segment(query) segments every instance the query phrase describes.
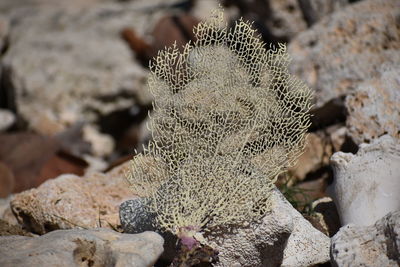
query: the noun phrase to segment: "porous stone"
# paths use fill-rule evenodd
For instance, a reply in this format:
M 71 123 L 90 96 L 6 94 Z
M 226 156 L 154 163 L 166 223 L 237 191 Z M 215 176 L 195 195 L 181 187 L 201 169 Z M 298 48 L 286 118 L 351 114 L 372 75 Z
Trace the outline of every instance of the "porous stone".
M 370 225 L 374 223 L 383 216 L 392 211 L 400 210 L 400 141 L 388 135 L 384 135 L 370 144 L 361 144 L 359 150 L 356 155 L 349 153 L 337 152 L 331 158 L 331 163 L 334 175 L 334 181 L 329 189 L 331 195 L 338 209 L 342 225 L 352 223 L 358 225 Z
M 42 234 L 57 229 L 67 229 L 77 227 L 101 227 L 118 228 L 119 224 L 118 207 L 124 201 L 134 196 L 132 192 L 128 187 L 123 174 L 124 165 L 123 165 L 105 174 L 101 173 L 90 173 L 83 177 L 72 175 L 62 175 L 57 178 L 47 181 L 36 189 L 32 189 L 15 195 L 11 203 L 11 207 L 19 222 L 32 232 Z
M 329 261 L 329 251 L 330 239 L 325 235 L 316 229 L 296 210 L 291 205 L 276 188 L 271 196 L 273 205 L 271 208 L 271 212 L 266 214 L 261 223 L 250 224 L 249 227 L 239 228 L 230 233 L 227 232 L 215 235 L 211 234 L 207 239 L 211 246 L 218 249 L 220 262 L 216 266 L 297 266 L 309 266 Z
M 321 20 L 308 30 L 302 32 L 295 37 L 288 46 L 288 50 L 293 59 L 289 67 L 292 73 L 298 76 L 308 84 L 315 92 L 315 108 L 320 108 L 331 100 L 336 99 L 353 91 L 363 81 L 372 77 L 380 75 L 382 63 L 394 66 L 400 62 L 400 35 L 399 31 L 400 1 L 396 0 L 367 0 L 357 2 L 344 8 Z
M 163 238 L 156 233 L 152 232 L 146 232 L 139 234 L 123 234 L 107 229 L 101 229 L 81 230 L 76 229 L 72 230 L 58 230 L 39 237 L 5 236 L 0 238 L 0 266 L 11 266 L 86 266 L 111 266 L 148 267 L 153 266 L 163 251 Z
M 373 225 L 369 226 L 359 226 L 352 224 L 347 225 L 341 228 L 337 234 L 332 238 L 331 253 L 332 257 L 331 261 L 334 267 L 343 266 L 362 266 L 366 267 L 385 266 L 400 266 L 400 211 L 396 211 L 388 214 Z
M 122 203 L 120 206 L 119 212 L 121 224 L 122 227 L 126 233 L 140 233 L 146 231 L 153 231 L 155 227 L 151 224 L 155 221 L 155 214 L 148 212 L 145 207 L 144 202 L 147 200 L 144 198 L 135 198 L 137 199 L 128 200 Z
M 399 109 L 400 105 L 400 68 L 394 68 L 383 72 L 381 76 L 369 80 L 359 85 L 355 92 L 346 97 L 346 106 L 348 113 L 346 124 L 349 135 L 355 143 L 359 144 L 364 143 L 368 143 L 382 135 L 387 134 L 400 140 L 400 113 Z
M 228 229 L 222 228 L 204 235 L 207 244 L 219 251 L 219 262 L 214 266 L 247 266 L 251 267 L 264 266 L 307 266 L 329 261 L 329 251 L 330 239 L 325 235 L 316 229 L 298 212 L 294 209 L 279 191 L 275 189 L 272 195 L 272 201 L 273 205 L 270 213 L 266 214 L 260 223 L 251 223 L 246 226 L 239 226 Z M 120 214 L 123 229 L 129 232 L 136 232 L 140 229 L 145 229 L 149 222 L 145 218 L 153 218 L 153 215 L 149 214 L 145 215 L 146 212 L 141 204 L 143 202 L 136 200 L 132 200 L 121 205 Z M 176 240 L 171 236 L 164 235 L 169 254 L 173 253 L 172 247 Z M 171 259 L 171 255 L 165 255 L 163 256 L 167 259 Z

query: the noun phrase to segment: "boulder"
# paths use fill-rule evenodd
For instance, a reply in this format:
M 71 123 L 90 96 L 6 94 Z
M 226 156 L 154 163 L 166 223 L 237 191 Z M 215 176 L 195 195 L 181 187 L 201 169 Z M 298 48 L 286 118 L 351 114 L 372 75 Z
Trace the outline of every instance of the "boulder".
M 307 30 L 302 32 L 295 37 L 288 46 L 288 50 L 293 59 L 289 67 L 292 73 L 298 76 L 308 84 L 315 92 L 315 109 L 321 108 L 330 101 L 337 99 L 354 91 L 361 82 L 375 76 L 380 76 L 381 71 L 380 67 L 384 63 L 394 66 L 400 62 L 400 35 L 398 30 L 399 24 L 398 18 L 400 14 L 400 0 L 367 0 L 348 5 L 343 9 L 334 13 L 330 16 L 324 18 Z M 328 114 L 332 117 L 338 114 Z
M 334 176 L 334 180 L 329 190 L 333 198 L 338 209 L 342 225 L 352 223 L 358 225 L 371 225 L 388 213 L 388 212 L 400 210 L 400 141 L 388 135 L 384 135 L 370 144 L 361 144 L 359 150 L 356 155 L 349 153 L 337 152 L 331 158 L 331 165 L 333 169 Z
M 348 130 L 348 134 L 356 144 L 367 143 L 385 134 L 388 134 L 395 138 L 400 139 L 400 114 L 399 110 L 400 102 L 400 69 L 399 67 L 382 72 L 381 76 L 366 81 L 359 85 L 355 91 L 346 98 L 346 106 L 348 114 L 346 125 Z
M 331 253 L 332 257 L 331 261 L 334 266 L 362 266 L 366 267 L 385 266 L 400 266 L 400 211 L 396 211 L 388 214 L 379 220 L 374 225 L 368 226 L 360 226 L 352 224 L 347 225 L 341 228 L 337 234 L 332 238 Z
M 78 121 L 85 121 L 94 122 L 100 117 L 122 109 L 129 109 L 144 99 L 141 95 L 147 95 L 146 83 L 148 71 L 132 60 L 132 53 L 119 34 L 124 27 L 132 25 L 142 35 L 151 28 L 153 19 L 158 20 L 160 11 L 155 13 L 150 22 L 147 14 L 138 10 L 136 2 L 120 4 L 115 3 L 94 5 L 89 9 L 72 8 L 66 9 L 58 8 L 54 5 L 38 8 L 19 8 L 10 13 L 10 18 L 13 22 L 9 31 L 9 39 L 10 45 L 2 59 L 1 65 L 2 81 L 15 91 L 15 97 L 20 115 L 27 121 L 32 129 L 40 131 L 40 122 L 45 121 L 53 130 L 59 132 Z
M 118 208 L 121 203 L 134 195 L 128 186 L 123 173 L 126 166 L 123 165 L 105 174 L 101 173 L 90 173 L 83 177 L 72 175 L 62 175 L 57 178 L 47 181 L 36 189 L 32 189 L 15 195 L 10 203 L 13 212 L 19 221 L 26 229 L 39 234 L 43 234 L 56 229 L 67 229 L 77 227 L 82 227 L 86 228 L 99 227 L 118 228 L 119 225 Z
M 66 266 L 104 266 L 108 267 L 115 266 L 144 267 L 149 267 L 154 265 L 163 250 L 163 238 L 154 232 L 146 232 L 134 235 L 130 234 L 123 234 L 107 229 L 101 229 L 82 230 L 78 229 L 70 230 L 58 230 L 39 237 L 7 236 L 0 237 L 0 265 L 3 266 Z
M 325 235 L 316 229 L 296 210 L 291 205 L 277 189 L 272 193 L 272 203 L 271 212 L 266 214 L 260 223 L 251 224 L 246 227 L 236 229 L 232 232 L 212 233 L 206 238 L 210 245 L 219 251 L 219 263 L 215 266 L 247 266 L 251 267 L 262 266 L 308 266 L 328 262 L 329 260 L 329 252 L 330 238 Z
M 273 205 L 270 212 L 265 215 L 261 222 L 256 222 L 228 229 L 221 228 L 214 232 L 207 232 L 204 236 L 207 244 L 219 252 L 219 262 L 214 266 L 250 266 L 254 267 L 261 266 L 308 266 L 329 261 L 329 251 L 330 239 L 311 225 L 299 212 L 294 209 L 279 191 L 275 189 L 272 195 L 272 201 Z M 121 206 L 120 215 L 124 231 L 135 233 L 144 229 L 149 231 L 149 219 L 154 218 L 154 214 L 147 214 L 140 201 L 136 199 L 125 202 Z M 167 253 L 174 254 L 170 247 L 177 242 L 173 236 L 164 235 Z M 164 258 L 171 260 L 172 255 L 163 255 Z

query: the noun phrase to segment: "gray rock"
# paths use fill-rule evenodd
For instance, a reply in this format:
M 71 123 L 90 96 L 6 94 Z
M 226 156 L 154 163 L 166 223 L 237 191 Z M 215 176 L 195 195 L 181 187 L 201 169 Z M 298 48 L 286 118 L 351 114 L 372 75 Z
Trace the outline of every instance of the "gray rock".
M 400 67 L 382 72 L 381 76 L 368 80 L 358 86 L 355 92 L 346 97 L 346 106 L 348 113 L 346 124 L 348 130 L 348 134 L 356 144 L 367 143 L 385 134 L 388 134 L 395 138 L 400 139 Z
M 34 237 L 10 236 L 0 237 L 0 265 L 5 267 L 30 266 L 109 266 L 123 266 L 142 267 L 153 266 L 163 251 L 163 238 L 154 232 L 146 232 L 134 235 L 128 234 L 122 234 L 111 230 L 99 228 L 90 230 L 58 230 L 39 237 Z
M 154 231 L 155 229 L 153 223 L 155 220 L 155 214 L 148 212 L 144 204 L 146 200 L 142 198 L 135 198 L 137 199 L 128 200 L 124 202 L 120 205 L 119 214 L 122 228 L 123 228 L 125 233 L 133 233 L 131 234 L 140 233 L 146 231 Z
M 263 218 L 261 223 L 252 223 L 246 226 L 232 229 L 226 229 L 222 228 L 215 232 L 207 233 L 204 236 L 207 244 L 219 251 L 219 262 L 214 266 L 225 266 L 229 267 L 240 266 L 250 266 L 254 267 L 261 266 L 308 266 L 329 261 L 329 252 L 330 238 L 317 230 L 298 212 L 290 205 L 280 192 L 276 189 L 272 195 L 272 201 L 273 205 L 271 211 Z M 137 229 L 142 229 L 148 226 L 144 218 L 150 218 L 153 216 L 143 214 L 145 211 L 138 200 L 125 202 L 120 209 L 120 214 L 122 225 L 125 231 L 129 231 L 137 232 Z M 165 248 L 166 252 L 164 258 L 169 259 L 173 258 L 175 239 L 170 235 L 164 235 L 166 244 Z
M 371 225 L 388 213 L 388 212 L 400 210 L 400 140 L 395 139 L 388 135 L 384 135 L 370 144 L 361 144 L 357 154 L 338 152 L 331 157 L 331 164 L 334 175 L 334 180 L 328 189 L 333 198 L 338 209 L 342 225 L 352 223 L 358 225 Z
M 364 80 L 380 75 L 380 66 L 384 63 L 394 66 L 400 62 L 400 35 L 398 31 L 400 11 L 400 0 L 367 0 L 355 3 L 321 20 L 309 29 L 297 35 L 289 45 L 288 50 L 293 59 L 289 67 L 292 73 L 298 76 L 308 84 L 315 92 L 315 108 L 319 108 L 330 101 L 350 93 Z
M 336 235 L 332 238 L 331 253 L 333 266 L 352 266 L 356 267 L 361 266 L 365 267 L 386 266 L 400 266 L 400 211 L 396 211 L 388 214 L 371 226 L 357 226 L 352 224 L 342 227 Z
M 206 237 L 211 246 L 215 248 L 220 252 L 219 255 L 220 262 L 215 266 L 247 266 L 251 267 L 262 266 L 309 266 L 329 261 L 329 252 L 330 238 L 314 228 L 298 211 L 294 209 L 291 205 L 276 188 L 272 195 L 272 201 L 273 205 L 270 212 L 262 219 L 261 223 L 255 223 L 251 224 L 247 227 L 239 228 L 232 232 L 228 232 L 217 235 L 210 234 L 210 236 Z
M 129 4 L 98 4 L 87 10 L 78 8 L 62 9 L 53 7 L 39 8 L 20 8 L 13 12 L 11 19 L 13 22 L 10 28 L 10 46 L 2 60 L 3 78 L 15 91 L 18 110 L 24 119 L 28 121 L 32 129 L 40 128 L 38 121 L 46 120 L 58 126 L 59 131 L 65 130 L 66 126 L 82 120 L 93 122 L 101 116 L 117 110 L 129 108 L 141 101 L 151 101 L 151 98 L 141 97 L 147 94 L 146 83 L 148 71 L 133 61 L 132 53 L 120 36 L 120 32 L 125 26 L 134 27 L 140 36 L 152 28 L 153 22 L 159 18 L 159 12 L 150 18 L 148 14 L 137 9 L 135 3 Z

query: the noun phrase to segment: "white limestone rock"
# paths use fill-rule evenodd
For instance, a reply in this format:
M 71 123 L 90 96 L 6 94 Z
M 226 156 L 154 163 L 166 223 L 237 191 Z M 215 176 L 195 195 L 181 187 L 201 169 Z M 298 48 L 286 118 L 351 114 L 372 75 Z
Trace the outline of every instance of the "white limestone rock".
M 123 234 L 107 229 L 100 228 L 89 230 L 58 230 L 39 237 L 11 236 L 6 236 L 0 237 L 0 266 L 8 267 L 15 266 L 40 266 L 44 267 L 57 266 L 107 266 L 148 267 L 153 266 L 163 251 L 163 240 L 161 236 L 153 232 L 146 232 L 139 234 Z
M 315 109 L 321 108 L 331 100 L 350 93 L 364 80 L 380 75 L 382 63 L 397 66 L 400 59 L 400 36 L 398 32 L 398 18 L 400 14 L 400 0 L 365 0 L 354 3 L 320 20 L 312 27 L 296 36 L 288 46 L 288 50 L 293 59 L 289 67 L 292 72 L 308 84 L 315 92 Z
M 346 107 L 348 114 L 346 124 L 348 130 L 348 134 L 356 144 L 360 144 L 364 142 L 367 143 L 374 139 L 378 138 L 386 133 L 395 138 L 400 139 L 400 114 L 399 110 L 400 102 L 400 66 L 393 68 L 388 68 L 382 67 L 382 74 L 378 77 L 373 78 L 366 81 L 359 85 L 355 92 L 346 97 Z
M 40 132 L 39 122 L 45 120 L 55 125 L 53 128 L 60 132 L 78 121 L 85 121 L 94 122 L 101 116 L 106 115 L 118 110 L 129 108 L 138 104 L 147 104 L 150 99 L 142 96 L 148 94 L 146 87 L 148 71 L 133 60 L 132 52 L 120 36 L 120 31 L 126 27 L 133 27 L 140 37 L 153 28 L 151 28 L 161 15 L 160 11 L 151 16 L 146 13 L 139 11 L 136 3 L 121 3 L 99 4 L 89 9 L 71 8 L 67 9 L 59 8 L 53 5 L 41 8 L 29 7 L 21 7 L 10 12 L 10 18 L 13 22 L 9 31 L 9 41 L 10 45 L 3 57 L 1 64 L 3 81 L 10 85 L 14 90 L 19 113 L 29 124 L 30 128 Z M 145 103 L 139 103 L 142 99 Z
M 215 266 L 224 266 L 228 267 L 243 266 L 255 267 L 260 266 L 309 266 L 329 261 L 329 254 L 330 238 L 325 235 L 316 229 L 296 210 L 291 205 L 276 188 L 272 196 L 272 201 L 273 205 L 270 213 L 265 216 L 259 224 L 253 223 L 245 227 L 236 229 L 232 232 L 226 232 L 219 234 L 212 234 L 206 238 L 211 246 L 215 248 L 219 251 L 219 262 Z
M 331 253 L 333 266 L 352 266 L 356 267 L 360 266 L 367 267 L 373 267 L 380 266 L 384 267 L 395 266 L 400 266 L 400 211 L 390 213 L 375 223 L 375 225 L 369 226 L 357 226 L 353 224 L 347 225 L 341 228 L 337 234 L 332 239 Z
M 371 225 L 388 213 L 388 212 L 400 210 L 400 141 L 388 135 L 384 135 L 370 144 L 361 144 L 359 150 L 356 155 L 349 153 L 337 152 L 331 158 L 331 162 L 334 174 L 334 181 L 329 190 L 336 205 L 343 225 L 351 223 L 358 225 Z

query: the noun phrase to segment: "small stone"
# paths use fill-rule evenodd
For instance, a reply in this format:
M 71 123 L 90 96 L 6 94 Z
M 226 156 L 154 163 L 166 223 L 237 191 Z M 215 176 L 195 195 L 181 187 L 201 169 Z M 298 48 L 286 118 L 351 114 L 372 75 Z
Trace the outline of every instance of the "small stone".
M 330 140 L 332 144 L 333 150 L 335 152 L 341 151 L 342 150 L 342 146 L 345 144 L 346 140 L 347 133 L 347 129 L 345 126 L 341 125 L 334 125 L 330 127 L 328 127 L 327 131 L 330 137 Z
M 1 109 L 0 110 L 0 132 L 6 130 L 15 123 L 16 119 L 15 115 L 10 111 L 9 110 Z
M 118 266 L 149 267 L 153 266 L 163 251 L 163 238 L 156 233 L 152 232 L 146 232 L 139 234 L 123 234 L 107 229 L 101 229 L 81 230 L 58 230 L 39 237 L 5 236 L 0 238 L 0 266 Z
M 121 225 L 125 233 L 133 233 L 131 234 L 140 233 L 146 231 L 154 231 L 155 227 L 151 224 L 156 221 L 155 220 L 156 215 L 151 213 L 146 210 L 144 203 L 147 200 L 143 198 L 139 198 L 130 200 L 123 202 L 120 206 L 119 214 L 120 216 Z
M 400 266 L 400 211 L 396 211 L 388 214 L 379 220 L 374 225 L 368 226 L 359 226 L 352 224 L 347 225 L 341 228 L 337 234 L 332 239 L 331 251 L 332 259 L 331 259 L 333 266 L 364 266 L 368 267 L 383 266 Z
M 97 157 L 104 157 L 111 154 L 114 150 L 115 146 L 114 141 L 110 135 L 100 133 L 98 129 L 95 126 L 91 125 L 85 125 L 83 128 L 83 139 L 91 144 L 92 152 L 93 155 Z

